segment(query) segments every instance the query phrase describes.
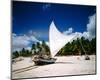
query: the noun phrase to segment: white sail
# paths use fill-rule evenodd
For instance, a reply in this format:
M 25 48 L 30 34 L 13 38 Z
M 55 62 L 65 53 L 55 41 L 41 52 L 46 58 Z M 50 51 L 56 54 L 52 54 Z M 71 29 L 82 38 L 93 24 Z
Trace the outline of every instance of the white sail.
M 53 58 L 61 48 L 65 46 L 65 43 L 66 45 L 69 41 L 74 40 L 72 39 L 76 36 L 74 35 L 65 35 L 58 31 L 53 21 L 52 22 L 50 26 L 49 33 L 49 37 L 50 51 Z

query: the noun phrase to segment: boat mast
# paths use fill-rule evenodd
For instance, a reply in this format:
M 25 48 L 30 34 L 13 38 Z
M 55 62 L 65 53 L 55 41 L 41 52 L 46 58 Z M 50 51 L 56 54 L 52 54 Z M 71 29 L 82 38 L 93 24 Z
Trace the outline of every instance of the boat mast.
M 79 40 L 81 46 L 85 54 L 85 57 L 87 55 L 85 50 L 82 44 L 81 40 Z
M 87 54 L 85 49 L 82 44 L 81 39 L 79 41 L 82 48 L 85 54 L 85 60 L 90 60 L 90 58 Z

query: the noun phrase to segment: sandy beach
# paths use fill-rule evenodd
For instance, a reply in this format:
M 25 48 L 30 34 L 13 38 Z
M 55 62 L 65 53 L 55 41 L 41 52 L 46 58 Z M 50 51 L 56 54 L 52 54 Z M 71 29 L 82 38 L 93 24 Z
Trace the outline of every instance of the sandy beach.
M 32 62 L 30 57 L 24 57 L 22 61 L 18 61 L 18 62 L 12 64 L 12 77 L 13 79 L 20 78 L 29 78 L 34 77 L 32 78 L 37 77 L 46 77 L 55 76 L 59 76 L 68 75 L 66 76 L 73 75 L 88 74 L 95 74 L 96 72 L 96 68 L 95 63 L 96 65 L 95 58 L 96 56 L 94 55 L 89 56 L 90 58 L 90 60 L 84 60 L 84 56 L 63 56 L 57 57 L 56 56 L 57 60 L 54 64 L 43 65 L 41 66 L 37 66 L 33 63 L 35 62 Z

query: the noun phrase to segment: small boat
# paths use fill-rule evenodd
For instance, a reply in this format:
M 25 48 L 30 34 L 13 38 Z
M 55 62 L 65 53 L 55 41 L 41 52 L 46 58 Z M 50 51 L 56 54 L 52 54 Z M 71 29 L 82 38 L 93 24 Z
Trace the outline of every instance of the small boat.
M 54 62 L 58 59 L 54 58 L 47 59 L 37 58 L 39 59 L 34 59 L 35 64 L 38 65 L 42 65 L 56 63 Z
M 75 38 L 77 37 L 75 35 L 70 35 L 68 36 L 68 35 L 67 36 L 61 33 L 56 27 L 56 26 L 52 20 L 52 23 L 50 24 L 50 29 L 49 29 L 49 46 L 50 46 L 50 52 L 52 57 L 49 58 L 46 56 L 46 57 L 42 57 L 40 55 L 42 55 L 42 52 L 44 55 L 45 52 L 44 49 L 42 48 L 41 54 L 39 55 L 39 56 L 34 56 L 33 60 L 35 62 L 36 65 L 40 65 L 40 64 L 52 64 L 52 63 L 55 63 L 56 60 L 54 57 L 61 48 L 64 47 L 65 44 L 66 44 Z M 41 58 L 40 58 L 41 57 Z

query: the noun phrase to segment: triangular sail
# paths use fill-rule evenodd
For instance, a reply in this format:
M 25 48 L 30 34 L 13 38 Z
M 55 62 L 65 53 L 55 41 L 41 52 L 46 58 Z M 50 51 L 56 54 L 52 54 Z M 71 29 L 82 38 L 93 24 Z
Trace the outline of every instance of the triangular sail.
M 65 46 L 65 44 L 66 44 L 70 41 L 76 36 L 74 35 L 65 35 L 58 31 L 53 21 L 52 22 L 50 26 L 49 33 L 49 39 L 50 47 L 50 51 L 53 58 L 61 48 Z

